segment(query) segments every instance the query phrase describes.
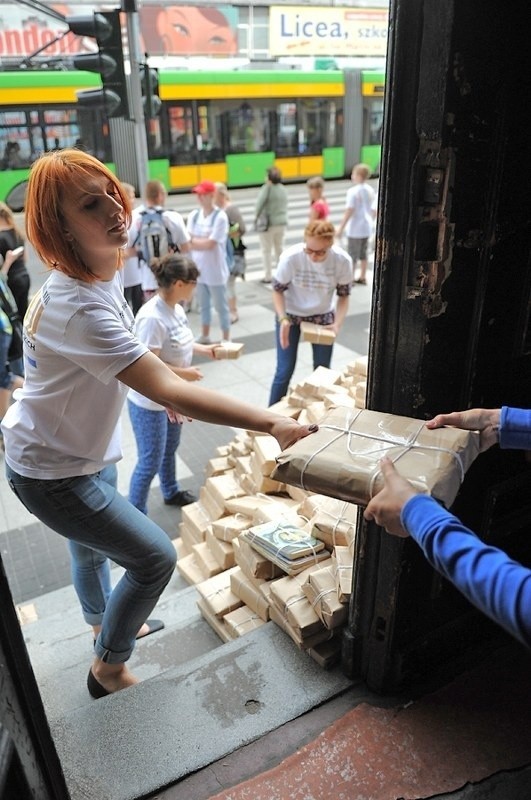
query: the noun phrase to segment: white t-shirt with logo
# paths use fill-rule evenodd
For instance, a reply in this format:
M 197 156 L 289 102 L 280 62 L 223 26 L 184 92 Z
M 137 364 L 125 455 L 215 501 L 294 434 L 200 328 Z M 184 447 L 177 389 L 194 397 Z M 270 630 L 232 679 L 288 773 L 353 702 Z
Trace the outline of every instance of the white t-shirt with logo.
M 329 249 L 326 259 L 319 261 L 314 261 L 304 252 L 305 244 L 299 243 L 285 250 L 281 255 L 275 274 L 275 281 L 290 287 L 283 293 L 286 313 L 302 317 L 307 317 L 324 314 L 334 309 L 334 296 L 337 285 L 350 285 L 353 280 L 352 260 L 346 251 L 336 244 Z
M 192 361 L 193 355 L 194 336 L 183 308 L 179 303 L 172 308 L 157 294 L 140 308 L 135 320 L 135 331 L 137 338 L 151 350 L 160 350 L 159 357 L 165 362 L 176 367 L 189 367 Z M 131 389 L 127 398 L 144 409 L 164 411 L 164 407 L 147 398 L 143 395 Z
M 122 458 L 120 416 L 128 388 L 115 377 L 149 350 L 135 338 L 133 315 L 123 295 L 122 277 L 118 271 L 111 281 L 97 281 L 91 284 L 69 277 L 58 271 L 53 271 L 41 289 L 32 299 L 24 320 L 25 385 L 15 392 L 16 403 L 11 405 L 2 422 L 7 464 L 19 474 L 30 478 L 55 479 L 94 473 Z

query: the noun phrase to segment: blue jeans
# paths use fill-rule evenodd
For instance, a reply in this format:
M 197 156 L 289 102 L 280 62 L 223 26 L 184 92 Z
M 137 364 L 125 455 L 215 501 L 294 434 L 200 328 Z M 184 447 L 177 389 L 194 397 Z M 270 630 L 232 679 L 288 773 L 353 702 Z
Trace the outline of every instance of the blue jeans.
M 6 466 L 6 473 L 9 484 L 24 506 L 46 525 L 68 539 L 71 553 L 73 582 L 81 604 L 84 618 L 89 625 L 102 625 L 95 646 L 95 654 L 106 663 L 122 663 L 128 660 L 134 648 L 136 634 L 153 609 L 174 571 L 176 560 L 175 548 L 166 533 L 128 502 L 116 489 L 116 466 L 112 465 L 93 475 L 47 480 L 22 477 Z M 111 592 L 109 559 L 127 570 Z
M 212 286 L 202 283 L 198 283 L 196 289 L 197 299 L 200 306 L 200 310 L 201 324 L 206 327 L 210 327 L 211 321 L 211 303 L 213 302 L 219 317 L 220 327 L 223 333 L 229 332 L 231 327 L 230 316 L 227 293 L 227 288 L 225 284 Z
M 280 346 L 279 329 L 279 324 L 277 319 L 275 329 L 277 361 L 276 369 L 271 388 L 269 402 L 270 406 L 279 401 L 287 394 L 291 378 L 295 369 L 300 335 L 300 324 L 291 324 L 289 330 L 289 345 L 285 350 Z M 313 357 L 313 370 L 319 366 L 330 367 L 332 356 L 333 346 L 312 343 Z
M 179 485 L 176 476 L 176 452 L 180 441 L 182 425 L 170 422 L 165 411 L 160 411 L 145 409 L 128 400 L 128 409 L 137 447 L 137 462 L 131 477 L 129 492 L 129 501 L 139 510 L 147 515 L 147 500 L 151 483 L 156 474 L 159 475 L 162 494 L 165 499 L 169 499 L 179 491 Z

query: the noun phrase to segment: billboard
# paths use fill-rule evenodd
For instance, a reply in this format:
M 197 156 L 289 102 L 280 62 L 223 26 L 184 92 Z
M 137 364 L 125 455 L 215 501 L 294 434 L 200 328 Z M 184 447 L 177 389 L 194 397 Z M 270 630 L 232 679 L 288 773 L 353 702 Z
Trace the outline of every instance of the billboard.
M 312 6 L 270 6 L 269 46 L 270 56 L 386 56 L 388 25 L 388 9 Z

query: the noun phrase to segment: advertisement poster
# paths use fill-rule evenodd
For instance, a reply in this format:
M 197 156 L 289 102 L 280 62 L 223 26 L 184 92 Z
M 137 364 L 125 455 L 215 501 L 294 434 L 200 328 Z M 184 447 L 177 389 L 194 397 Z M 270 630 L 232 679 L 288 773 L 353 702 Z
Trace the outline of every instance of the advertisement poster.
M 197 6 L 148 6 L 140 10 L 139 17 L 142 39 L 142 50 L 152 56 L 174 55 L 207 56 L 232 56 L 237 54 L 237 33 L 238 9 L 231 6 L 220 5 L 215 7 Z M 49 4 L 50 14 L 45 14 L 24 5 L 2 4 L 0 8 L 0 58 L 27 57 L 42 50 L 40 58 L 68 56 L 98 50 L 94 39 L 79 37 L 69 32 L 63 20 L 66 16 L 92 15 L 95 5 L 81 5 Z
M 386 56 L 388 25 L 388 10 L 331 6 L 270 6 L 270 23 L 269 48 L 271 56 Z

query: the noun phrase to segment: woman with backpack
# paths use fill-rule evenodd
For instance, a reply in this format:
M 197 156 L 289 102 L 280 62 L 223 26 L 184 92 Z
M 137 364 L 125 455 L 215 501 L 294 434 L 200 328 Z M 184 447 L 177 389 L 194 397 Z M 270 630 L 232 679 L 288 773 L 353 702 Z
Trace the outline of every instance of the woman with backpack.
M 34 295 L 25 317 L 24 354 L 32 366 L 2 422 L 7 482 L 24 506 L 43 523 L 69 540 L 74 585 L 87 623 L 94 630 L 94 655 L 87 679 L 88 692 L 96 699 L 131 686 L 139 681 L 126 666 L 138 637 L 150 632 L 146 620 L 174 572 L 177 552 L 166 533 L 116 491 L 117 463 L 121 458 L 120 418 L 128 390 L 133 389 L 162 406 L 177 425 L 189 418 L 272 434 L 282 450 L 317 428 L 302 425 L 291 419 L 182 380 L 134 334 L 134 318 L 123 294 L 120 270 L 131 217 L 130 202 L 119 180 L 101 161 L 79 149 L 46 152 L 31 167 L 26 198 L 27 236 L 50 273 L 43 287 Z M 111 587 L 109 559 L 125 569 L 115 588 Z

